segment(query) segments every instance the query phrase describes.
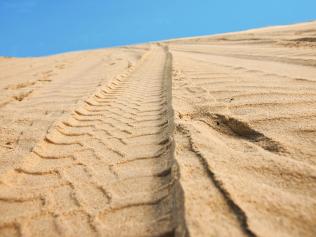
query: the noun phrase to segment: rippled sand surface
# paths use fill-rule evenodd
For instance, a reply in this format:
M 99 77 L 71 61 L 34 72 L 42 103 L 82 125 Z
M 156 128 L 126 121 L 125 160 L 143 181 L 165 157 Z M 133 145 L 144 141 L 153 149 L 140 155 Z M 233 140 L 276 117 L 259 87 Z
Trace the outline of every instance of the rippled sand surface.
M 179 39 L 149 44 L 70 53 L 38 58 L 0 58 L 0 236 L 247 236 L 316 236 L 316 21 L 297 25 L 274 27 L 220 35 Z

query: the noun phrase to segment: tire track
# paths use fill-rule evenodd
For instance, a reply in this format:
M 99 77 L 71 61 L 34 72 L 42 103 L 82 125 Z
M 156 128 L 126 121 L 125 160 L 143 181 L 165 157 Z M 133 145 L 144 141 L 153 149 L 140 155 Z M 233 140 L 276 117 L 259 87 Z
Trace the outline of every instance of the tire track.
M 22 164 L 3 179 L 0 184 L 0 208 L 2 215 L 0 219 L 0 236 L 3 230 L 33 236 L 41 236 L 48 232 L 54 235 L 75 236 L 79 235 L 92 236 L 184 236 L 183 219 L 178 217 L 181 212 L 181 189 L 178 182 L 178 171 L 173 156 L 173 139 L 171 135 L 173 127 L 170 91 L 168 77 L 170 70 L 171 59 L 164 48 L 154 47 L 143 57 L 138 65 L 129 68 L 129 75 L 119 77 L 108 86 L 103 86 L 78 106 L 71 115 L 56 123 L 48 132 L 45 138 L 37 144 Z M 39 229 L 39 225 L 46 228 Z

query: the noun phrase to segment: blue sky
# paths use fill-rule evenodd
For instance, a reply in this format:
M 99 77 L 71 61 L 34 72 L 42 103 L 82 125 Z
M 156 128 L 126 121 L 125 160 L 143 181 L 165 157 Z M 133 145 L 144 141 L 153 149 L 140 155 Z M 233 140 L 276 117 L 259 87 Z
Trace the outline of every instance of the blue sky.
M 202 35 L 227 32 L 272 25 L 287 24 L 312 20 L 316 20 L 316 0 L 0 0 L 0 56 L 37 56 L 53 54 L 68 51 L 107 47 L 159 40 L 180 37 Z

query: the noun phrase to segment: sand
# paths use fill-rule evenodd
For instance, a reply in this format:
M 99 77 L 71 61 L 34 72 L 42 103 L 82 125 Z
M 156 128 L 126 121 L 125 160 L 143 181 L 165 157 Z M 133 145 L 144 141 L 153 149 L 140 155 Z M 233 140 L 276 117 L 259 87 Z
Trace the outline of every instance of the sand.
M 295 25 L 266 28 L 228 34 L 179 39 L 148 44 L 70 53 L 34 58 L 0 57 L 0 236 L 247 236 L 316 236 L 316 21 Z

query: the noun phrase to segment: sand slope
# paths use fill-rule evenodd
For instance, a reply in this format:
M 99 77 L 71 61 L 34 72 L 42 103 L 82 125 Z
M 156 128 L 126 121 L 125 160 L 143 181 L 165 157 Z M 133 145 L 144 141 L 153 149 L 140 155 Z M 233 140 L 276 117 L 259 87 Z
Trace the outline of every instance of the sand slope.
M 144 45 L 71 53 L 39 58 L 0 58 L 0 236 L 316 236 L 316 22 L 268 28 L 214 36 L 189 38 Z

